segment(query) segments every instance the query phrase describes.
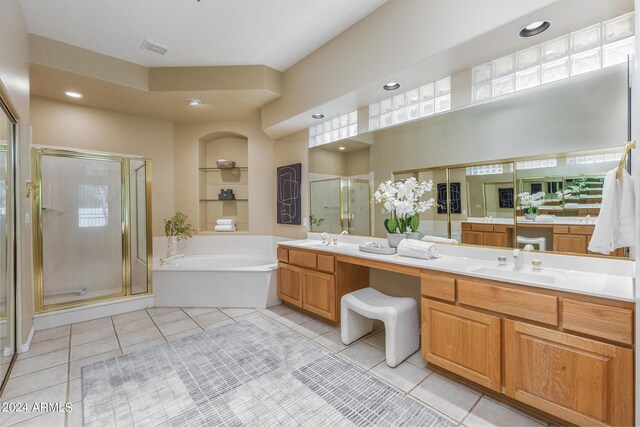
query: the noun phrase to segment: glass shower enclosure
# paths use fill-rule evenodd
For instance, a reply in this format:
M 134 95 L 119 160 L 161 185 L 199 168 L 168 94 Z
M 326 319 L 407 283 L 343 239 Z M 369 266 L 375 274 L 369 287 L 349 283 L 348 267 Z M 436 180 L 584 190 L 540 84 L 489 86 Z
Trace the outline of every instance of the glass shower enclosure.
M 333 178 L 331 179 L 312 181 L 310 185 L 310 231 L 315 232 L 340 233 L 346 230 L 351 234 L 367 236 L 371 234 L 370 207 L 370 185 L 368 180 L 360 179 Z
M 151 256 L 150 161 L 145 159 L 41 148 L 33 150 L 34 178 L 39 191 L 34 200 L 34 247 L 36 312 L 43 312 L 128 296 L 151 292 Z

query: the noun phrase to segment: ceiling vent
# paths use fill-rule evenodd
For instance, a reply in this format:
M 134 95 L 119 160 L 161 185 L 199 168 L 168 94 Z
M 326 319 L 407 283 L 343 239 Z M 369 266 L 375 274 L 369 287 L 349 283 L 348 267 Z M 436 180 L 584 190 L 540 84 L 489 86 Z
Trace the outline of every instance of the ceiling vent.
M 153 42 L 147 39 L 146 39 L 142 42 L 141 48 L 158 54 L 163 55 L 167 52 L 168 49 Z

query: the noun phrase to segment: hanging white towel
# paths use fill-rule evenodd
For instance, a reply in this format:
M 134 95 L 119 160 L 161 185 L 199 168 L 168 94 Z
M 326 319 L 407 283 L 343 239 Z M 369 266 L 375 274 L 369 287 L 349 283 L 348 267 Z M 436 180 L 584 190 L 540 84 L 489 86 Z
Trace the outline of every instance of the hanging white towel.
M 216 220 L 217 225 L 234 225 L 236 224 L 236 220 L 232 218 L 221 218 Z
M 236 230 L 236 226 L 234 225 L 217 225 L 213 228 L 217 232 L 235 232 Z
M 591 240 L 588 247 L 589 251 L 604 254 L 608 254 L 616 249 L 634 245 L 636 227 L 635 218 L 635 202 L 634 179 L 623 169 L 620 179 L 616 179 L 617 168 L 606 174 L 603 187 L 603 193 L 600 211 Z
M 438 236 L 429 235 L 425 235 L 421 240 L 426 242 L 439 243 L 453 244 L 456 245 L 460 243 L 455 239 L 451 239 Z
M 397 247 L 397 254 L 401 256 L 425 259 L 438 258 L 437 250 L 438 251 L 436 244 L 412 239 L 403 239 Z

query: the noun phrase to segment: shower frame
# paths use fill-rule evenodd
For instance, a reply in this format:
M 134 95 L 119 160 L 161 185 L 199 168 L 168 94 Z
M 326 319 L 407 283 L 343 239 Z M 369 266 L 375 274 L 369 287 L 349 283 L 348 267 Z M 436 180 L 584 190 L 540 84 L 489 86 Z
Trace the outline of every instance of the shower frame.
M 153 260 L 152 245 L 151 178 L 151 160 L 139 157 L 130 157 L 119 155 L 103 154 L 63 149 L 41 147 L 32 149 L 32 177 L 36 191 L 32 200 L 33 226 L 34 296 L 36 314 L 50 312 L 63 309 L 83 306 L 135 296 L 152 294 L 152 264 Z M 52 304 L 45 304 L 43 257 L 43 217 L 41 161 L 43 156 L 49 156 L 87 160 L 120 162 L 121 172 L 120 182 L 121 212 L 122 266 L 122 290 L 118 293 Z M 145 174 L 145 205 L 147 263 L 147 292 L 132 293 L 131 266 L 131 234 L 130 165 L 132 160 L 143 162 L 146 169 Z

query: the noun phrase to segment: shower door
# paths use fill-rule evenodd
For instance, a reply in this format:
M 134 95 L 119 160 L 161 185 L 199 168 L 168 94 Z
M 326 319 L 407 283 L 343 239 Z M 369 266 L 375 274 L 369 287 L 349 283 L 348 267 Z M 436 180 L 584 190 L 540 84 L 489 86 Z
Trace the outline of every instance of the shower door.
M 93 158 L 70 154 L 53 153 L 40 155 L 39 168 L 41 180 L 41 205 L 40 209 L 41 231 L 40 247 L 41 257 L 42 293 L 39 297 L 43 307 L 59 307 L 79 300 L 124 295 L 125 287 L 124 279 L 125 273 L 123 260 L 124 222 L 122 181 L 123 159 Z
M 0 99 L 0 398 L 6 382 L 6 378 L 16 354 L 16 311 L 15 250 L 15 193 L 14 189 L 15 175 L 15 121 Z

